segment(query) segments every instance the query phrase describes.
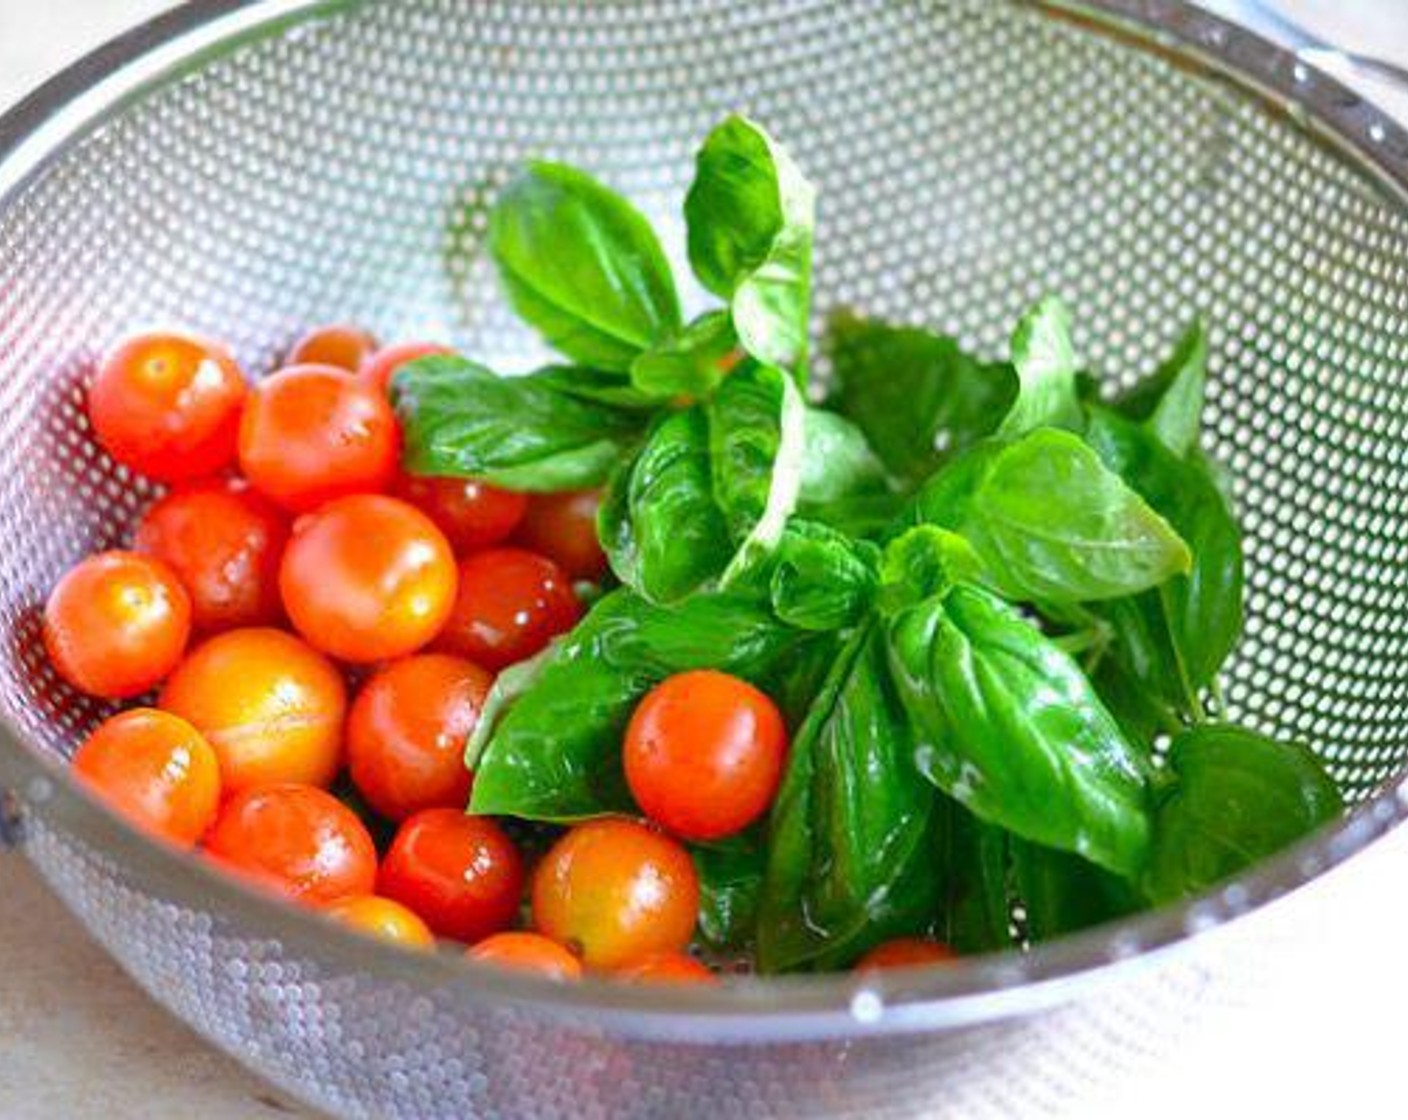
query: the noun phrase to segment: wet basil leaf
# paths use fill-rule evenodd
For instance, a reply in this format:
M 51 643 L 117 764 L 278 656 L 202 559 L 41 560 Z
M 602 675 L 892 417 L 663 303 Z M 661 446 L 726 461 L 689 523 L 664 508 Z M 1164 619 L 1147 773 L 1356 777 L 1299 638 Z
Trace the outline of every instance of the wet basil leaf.
M 1201 426 L 1201 416 L 1204 402 L 1208 348 L 1205 328 L 1201 320 L 1196 320 L 1180 339 L 1172 353 L 1153 374 L 1116 399 L 1115 407 L 1121 414 L 1144 423 L 1154 436 L 1179 458 L 1185 457 L 1197 447 Z
M 974 954 L 1012 948 L 1016 943 L 1012 930 L 1008 859 L 1008 833 L 983 822 L 952 799 L 939 795 L 940 843 L 938 864 L 943 884 L 942 918 L 940 939 L 960 954 Z
M 750 830 L 728 839 L 693 849 L 692 854 L 700 885 L 699 931 L 706 942 L 718 949 L 743 949 L 752 942 L 756 927 L 760 893 L 765 869 L 766 851 L 765 843 L 757 830 Z
M 997 435 L 1010 440 L 1040 427 L 1056 427 L 1079 431 L 1084 421 L 1077 384 L 1078 364 L 1071 338 L 1069 314 L 1061 301 L 1048 296 L 1030 310 L 1018 324 L 1011 343 L 1012 364 L 1016 372 L 1018 385 L 1015 400 L 999 426 Z
M 712 393 L 724 379 L 736 353 L 738 341 L 727 312 L 713 311 L 704 314 L 637 357 L 631 365 L 631 381 L 638 391 L 656 400 L 667 401 L 677 398 L 700 399 Z
M 770 582 L 771 601 L 779 619 L 804 630 L 835 631 L 856 623 L 868 611 L 877 588 L 878 547 L 868 542 L 854 540 L 842 532 L 808 521 L 794 520 L 788 527 L 777 550 Z
M 814 407 L 806 407 L 804 411 L 805 444 L 799 505 L 803 510 L 816 509 L 866 496 L 887 497 L 891 493 L 884 467 L 870 447 L 863 432 L 846 418 L 834 412 Z
M 1014 889 L 1022 904 L 1027 935 L 1032 942 L 1041 942 L 1118 919 L 1146 908 L 1147 902 L 1128 879 L 1115 875 L 1078 856 L 1009 837 L 1009 847 Z

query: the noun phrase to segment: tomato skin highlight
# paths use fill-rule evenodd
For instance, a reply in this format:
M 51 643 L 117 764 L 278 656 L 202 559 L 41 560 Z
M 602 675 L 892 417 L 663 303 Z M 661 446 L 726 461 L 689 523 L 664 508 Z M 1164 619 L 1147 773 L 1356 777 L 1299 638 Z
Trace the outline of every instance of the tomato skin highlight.
M 281 563 L 280 586 L 285 608 L 295 628 L 316 648 L 350 663 L 365 664 L 409 655 L 432 640 L 443 628 L 455 604 L 457 572 L 451 547 L 434 523 L 416 508 L 401 500 L 377 495 L 358 495 L 334 501 L 297 522 Z
M 159 707 L 186 720 L 206 737 L 218 755 L 226 795 L 280 782 L 322 787 L 330 786 L 342 764 L 346 689 L 341 675 L 328 659 L 290 633 L 266 628 L 227 631 L 197 646 L 171 676 L 159 697 Z
M 241 470 L 256 489 L 282 507 L 293 512 L 306 512 L 342 496 L 386 491 L 396 476 L 400 450 L 400 428 L 385 398 L 352 375 L 330 366 L 307 365 L 288 367 L 256 384 L 249 394 L 239 428 L 239 459 Z
M 455 351 L 449 347 L 435 342 L 411 342 L 387 346 L 378 351 L 366 362 L 360 373 L 361 379 L 383 394 L 389 394 L 395 374 L 406 364 L 424 357 L 454 355 Z
M 954 961 L 958 956 L 946 945 L 930 938 L 901 937 L 884 942 L 871 949 L 858 960 L 854 966 L 855 971 L 881 970 L 890 968 L 907 967 Z
M 374 841 L 358 817 L 329 793 L 315 787 L 284 783 L 256 787 L 236 794 L 227 800 L 205 841 L 205 853 L 219 866 L 238 877 L 295 902 L 320 907 L 349 896 L 373 894 L 377 865 Z
M 73 759 L 73 771 L 86 786 L 137 827 L 152 835 L 182 847 L 192 847 L 215 821 L 222 793 L 216 752 L 193 726 L 173 715 L 150 708 L 136 708 L 106 719 L 82 744 Z
M 150 506 L 135 529 L 133 547 L 138 552 L 158 558 L 173 569 L 190 596 L 193 630 L 207 634 L 234 628 L 276 624 L 283 614 L 277 579 L 279 564 L 290 529 L 287 520 L 272 504 L 242 485 L 221 480 L 209 480 L 180 487 Z
M 709 967 L 685 952 L 666 951 L 651 954 L 613 973 L 613 978 L 633 983 L 675 985 L 715 984 L 719 979 Z
M 187 593 L 174 572 L 160 560 L 119 549 L 90 556 L 68 571 L 51 592 L 43 612 L 43 641 L 54 668 L 71 686 L 91 695 L 113 699 L 131 698 L 153 688 L 178 664 L 190 634 L 191 606 Z
M 291 349 L 284 366 L 309 365 L 326 365 L 352 373 L 358 373 L 377 350 L 377 341 L 368 331 L 353 325 L 337 324 L 315 328 L 300 338 Z
M 246 380 L 232 356 L 217 344 L 192 334 L 158 333 L 130 337 L 102 360 L 87 391 L 88 415 L 99 443 L 116 461 L 149 478 L 168 483 L 197 479 L 221 469 L 234 459 L 241 407 L 247 392 Z
M 579 979 L 583 972 L 581 962 L 564 947 L 539 934 L 520 931 L 510 931 L 495 934 L 479 942 L 467 951 L 466 956 L 473 961 L 511 970 L 534 973 L 555 981 L 570 981 Z
M 388 943 L 411 949 L 434 949 L 435 939 L 429 928 L 414 912 L 392 900 L 372 895 L 353 895 L 335 900 L 322 910 L 325 915 L 358 932 Z
M 619 818 L 604 818 L 577 825 L 555 843 L 537 867 L 532 884 L 532 910 L 534 927 L 553 940 L 580 951 L 584 965 L 593 970 L 617 970 L 659 951 L 682 951 L 692 938 L 699 910 L 699 882 L 689 853 L 675 841 L 637 822 Z
M 698 670 L 675 675 L 654 688 L 637 706 L 626 732 L 623 754 L 626 779 L 637 804 L 652 821 L 674 834 L 690 840 L 714 840 L 737 833 L 765 813 L 778 793 L 789 742 L 781 713 L 767 696 L 743 680 L 712 670 Z
M 493 819 L 467 815 L 456 809 L 432 809 L 419 812 L 402 823 L 380 868 L 377 893 L 400 902 L 418 914 L 437 935 L 472 943 L 511 926 L 518 911 L 525 875 L 522 858 L 510 839 Z
M 495 672 L 539 653 L 554 637 L 571 629 L 582 616 L 581 606 L 565 573 L 548 559 L 518 548 L 500 548 L 474 554 L 461 561 L 458 574 L 458 593 L 451 613 L 434 648 L 461 656 Z
M 397 483 L 396 494 L 422 511 L 439 527 L 458 556 L 500 544 L 512 534 L 522 518 L 528 503 L 526 495 L 499 489 L 473 479 L 404 475 Z
M 383 666 L 364 684 L 352 706 L 348 722 L 347 753 L 351 779 L 368 804 L 379 814 L 396 823 L 426 808 L 464 808 L 469 798 L 473 776 L 463 763 L 466 741 L 477 723 L 494 678 L 469 661 L 441 654 L 418 654 Z
M 597 518 L 602 498 L 600 490 L 528 495 L 527 509 L 515 535 L 515 542 L 556 562 L 573 580 L 599 582 L 607 573 L 608 563 L 597 534 Z

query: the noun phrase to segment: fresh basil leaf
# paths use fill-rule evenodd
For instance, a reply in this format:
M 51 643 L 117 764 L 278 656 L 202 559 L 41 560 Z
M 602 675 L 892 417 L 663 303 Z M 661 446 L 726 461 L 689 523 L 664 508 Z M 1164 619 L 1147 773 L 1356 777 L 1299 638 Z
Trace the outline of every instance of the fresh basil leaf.
M 1153 374 L 1116 399 L 1115 407 L 1122 415 L 1144 422 L 1158 440 L 1178 457 L 1183 458 L 1196 448 L 1201 430 L 1201 416 L 1204 402 L 1208 348 L 1205 327 L 1199 318 L 1188 329 L 1178 342 L 1173 352 Z
M 980 587 L 960 585 L 894 615 L 887 631 L 889 659 L 903 708 L 915 730 L 917 765 L 937 786 L 984 820 L 1037 843 L 1074 852 L 1123 875 L 1141 871 L 1148 849 L 1146 765 L 1071 658 L 1010 606 Z
M 640 392 L 658 400 L 671 400 L 676 398 L 701 399 L 710 395 L 723 380 L 730 367 L 738 345 L 737 337 L 727 312 L 717 310 L 706 313 L 636 357 L 631 367 L 631 381 Z
M 567 821 L 635 809 L 621 770 L 620 742 L 635 706 L 650 688 L 675 673 L 704 668 L 718 669 L 763 686 L 777 669 L 805 649 L 808 636 L 777 621 L 765 600 L 724 593 L 702 592 L 673 607 L 656 607 L 621 588 L 605 596 L 576 628 L 549 648 L 522 688 L 480 719 L 485 725 L 470 805 L 473 812 L 548 821 Z
M 811 292 L 811 261 L 816 193 L 781 146 L 758 125 L 734 114 L 709 134 L 697 156 L 695 178 L 684 203 L 690 263 L 704 287 L 729 302 L 733 325 L 745 351 L 760 361 L 799 373 L 804 366 Z
M 742 949 L 751 943 L 756 927 L 760 893 L 765 869 L 766 847 L 757 830 L 750 830 L 723 841 L 693 848 L 692 855 L 700 884 L 699 931 L 706 942 L 718 949 Z
M 934 865 L 937 795 L 915 773 L 907 721 L 890 684 L 882 635 L 870 624 L 855 634 L 836 663 L 790 748 L 787 772 L 771 815 L 768 859 L 759 911 L 758 964 L 763 973 L 844 966 L 889 936 L 925 933 L 935 920 L 941 884 Z
M 880 565 L 881 604 L 886 612 L 892 614 L 937 595 L 946 594 L 957 582 L 975 582 L 983 570 L 981 561 L 968 542 L 957 534 L 931 525 L 920 525 L 905 532 L 891 541 L 885 548 Z
M 583 366 L 558 365 L 545 367 L 533 375 L 566 396 L 640 413 L 656 410 L 660 403 L 659 398 L 643 391 L 632 384 L 627 376 L 620 373 Z
M 1016 390 L 1016 375 L 1007 363 L 985 363 L 962 351 L 955 340 L 916 328 L 893 326 L 880 321 L 843 314 L 833 317 L 828 325 L 828 344 L 837 390 L 835 399 L 838 409 L 857 424 L 893 476 L 913 486 L 926 480 L 947 455 L 992 434 L 1012 406 Z
M 794 520 L 788 527 L 777 550 L 770 583 L 771 600 L 778 617 L 789 624 L 806 630 L 833 631 L 855 624 L 870 607 L 877 585 L 878 547 L 868 542 L 854 540 L 834 529 L 808 521 Z
M 856 539 L 881 538 L 891 529 L 908 508 L 906 496 L 893 492 L 860 493 L 858 495 L 821 503 L 799 503 L 797 515 L 806 519 L 838 530 Z
M 1002 830 L 983 822 L 952 799 L 939 795 L 940 837 L 939 865 L 943 877 L 942 930 L 940 939 L 960 954 L 974 954 L 1010 948 L 1016 944 L 1012 931 L 1008 865 L 1008 835 Z
M 403 467 L 414 474 L 476 477 L 509 489 L 550 492 L 600 486 L 640 432 L 643 422 L 635 415 L 563 392 L 561 370 L 519 377 L 500 377 L 482 366 L 455 356 L 434 356 L 408 364 L 395 377 L 393 392 L 404 435 Z
M 821 408 L 804 407 L 805 447 L 799 503 L 801 510 L 823 508 L 829 505 L 869 496 L 886 497 L 891 493 L 884 466 L 873 452 L 862 431 L 844 416 Z
M 487 243 L 514 309 L 555 349 L 577 362 L 607 370 L 628 371 L 636 357 L 680 327 L 678 300 L 668 263 L 650 224 L 629 202 L 582 171 L 560 164 L 533 162 L 508 185 L 491 210 Z
M 1148 757 L 1152 757 L 1155 740 L 1159 734 L 1181 730 L 1181 694 L 1175 699 L 1170 698 L 1164 689 L 1155 689 L 1142 684 L 1127 666 L 1128 660 L 1121 649 L 1106 652 L 1090 678 L 1104 704 L 1117 721 L 1130 742 Z M 1126 640 L 1128 633 L 1115 623 L 1114 631 L 1116 643 Z M 1131 603 L 1137 610 L 1141 597 L 1109 604 L 1111 608 Z M 1135 633 L 1144 632 L 1141 623 Z M 1111 613 L 1106 621 L 1114 619 Z
M 1251 731 L 1228 725 L 1203 725 L 1183 733 L 1169 746 L 1168 765 L 1177 780 L 1156 811 L 1152 859 L 1143 885 L 1156 903 L 1196 894 L 1286 847 L 1344 812 L 1342 796 L 1313 753 L 1299 744 L 1279 743 Z
M 1018 387 L 1015 400 L 998 428 L 999 437 L 1011 439 L 1043 426 L 1080 430 L 1083 418 L 1077 384 L 1078 363 L 1071 338 L 1069 315 L 1064 305 L 1055 297 L 1046 297 L 1026 314 L 1018 324 L 1011 343 L 1012 363 L 1017 375 Z
M 1113 874 L 1078 856 L 1009 837 L 1009 849 L 1014 887 L 1023 907 L 1027 935 L 1032 942 L 1041 942 L 1118 919 L 1145 908 L 1147 903 L 1129 880 Z

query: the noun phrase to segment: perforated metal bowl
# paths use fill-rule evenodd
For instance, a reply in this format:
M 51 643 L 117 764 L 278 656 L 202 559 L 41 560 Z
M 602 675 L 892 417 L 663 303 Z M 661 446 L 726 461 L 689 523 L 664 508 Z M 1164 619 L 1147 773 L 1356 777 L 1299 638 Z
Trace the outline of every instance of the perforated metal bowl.
M 92 932 L 156 998 L 244 1062 L 309 1102 L 357 1116 L 964 1116 L 1073 1107 L 1186 1036 L 1206 1006 L 1304 965 L 1334 931 L 1373 928 L 1372 892 L 1348 890 L 1357 867 L 1404 867 L 1408 702 L 1408 136 L 1344 89 L 1266 44 L 1172 0 L 1106 0 L 1050 4 L 789 0 L 305 3 L 195 3 L 94 55 L 0 122 L 0 766 L 27 854 Z M 92 448 L 82 417 L 80 383 L 98 352 L 142 324 L 183 323 L 230 340 L 250 370 L 263 370 L 304 325 L 332 319 L 363 321 L 386 337 L 443 334 L 507 369 L 538 356 L 505 311 L 480 253 L 484 206 L 511 165 L 530 152 L 583 163 L 638 200 L 681 247 L 677 210 L 697 138 L 734 107 L 766 121 L 821 186 L 818 312 L 838 303 L 960 331 L 971 345 L 997 351 L 1015 314 L 1042 290 L 1060 291 L 1076 309 L 1082 351 L 1107 379 L 1128 380 L 1146 368 L 1196 308 L 1214 327 L 1210 443 L 1235 472 L 1250 545 L 1249 629 L 1225 684 L 1236 717 L 1314 745 L 1358 805 L 1351 818 L 1212 896 L 1033 951 L 910 976 L 747 982 L 715 992 L 651 992 L 588 984 L 564 989 L 380 948 L 254 896 L 133 835 L 68 782 L 62 762 L 105 708 L 74 696 L 54 677 L 36 643 L 36 608 L 61 571 L 83 553 L 118 542 L 151 492 Z

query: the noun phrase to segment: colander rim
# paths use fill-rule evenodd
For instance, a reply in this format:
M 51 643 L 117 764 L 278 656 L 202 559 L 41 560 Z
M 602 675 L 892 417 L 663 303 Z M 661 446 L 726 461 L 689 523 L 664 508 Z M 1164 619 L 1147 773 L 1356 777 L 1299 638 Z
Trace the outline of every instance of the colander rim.
M 1006 953 L 964 959 L 938 969 L 903 970 L 871 976 L 835 975 L 744 979 L 716 989 L 670 991 L 592 981 L 566 987 L 437 955 L 411 954 L 357 936 L 310 913 L 276 902 L 137 832 L 71 779 L 65 766 L 31 744 L 7 716 L 0 715 L 0 791 L 43 807 L 44 827 L 58 826 L 144 875 L 168 900 L 228 915 L 335 969 L 364 973 L 443 997 L 524 1007 L 583 1028 L 692 1042 L 780 1042 L 952 1028 L 997 1020 L 1057 1005 L 1217 934 L 1218 928 L 1320 878 L 1408 819 L 1408 776 L 1391 779 L 1347 816 L 1236 879 L 1202 896 L 1036 947 L 1026 954 Z M 136 97 L 242 42 L 269 34 L 282 24 L 361 5 L 362 0 L 195 0 L 136 27 L 85 56 L 0 116 L 0 214 L 35 176 Z M 1297 116 L 1297 124 L 1336 147 L 1381 187 L 1408 206 L 1408 132 L 1349 89 L 1290 52 L 1183 0 L 1018 0 L 1023 4 L 1163 54 Z

